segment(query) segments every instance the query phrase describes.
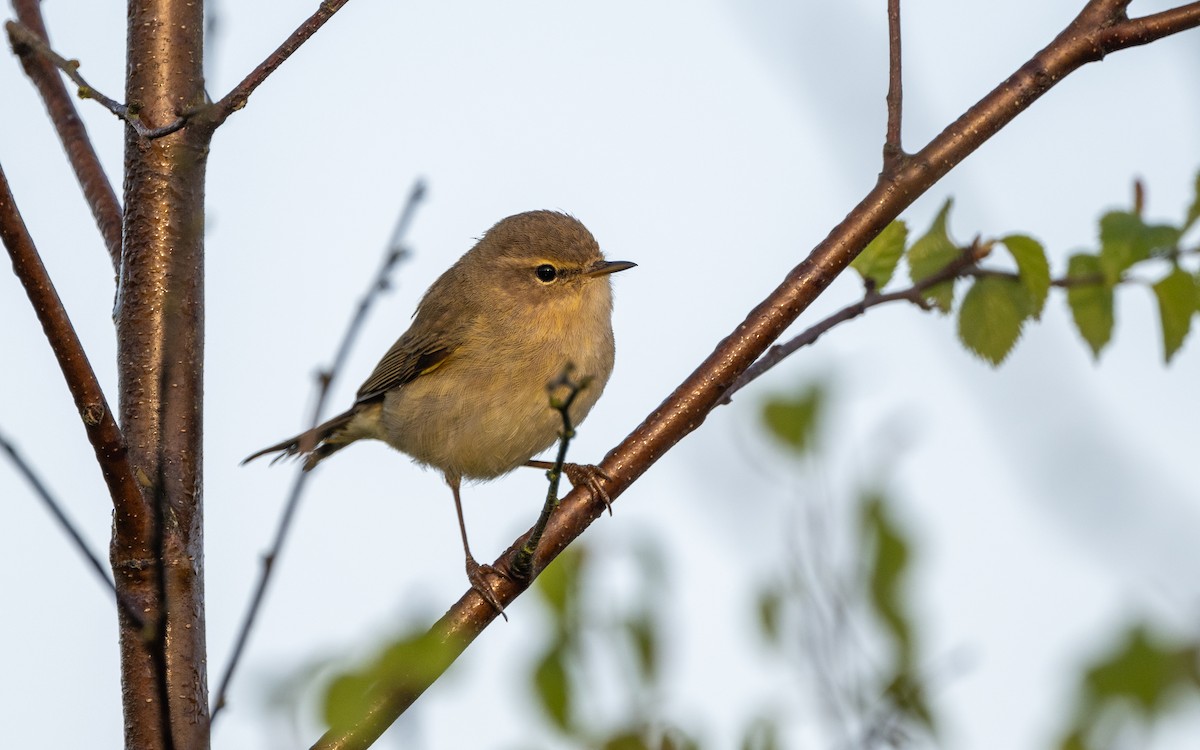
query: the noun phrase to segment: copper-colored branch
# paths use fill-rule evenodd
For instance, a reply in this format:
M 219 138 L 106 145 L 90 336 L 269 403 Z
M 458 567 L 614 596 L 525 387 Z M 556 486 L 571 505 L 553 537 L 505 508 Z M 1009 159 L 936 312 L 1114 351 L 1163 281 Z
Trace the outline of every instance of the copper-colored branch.
M 13 443 L 0 433 L 0 449 L 7 453 L 20 474 L 24 476 L 34 493 L 38 496 L 91 568 L 107 589 L 111 591 L 117 604 L 125 610 L 125 614 L 136 622 L 143 623 L 141 614 L 132 603 L 118 592 L 106 566 L 90 547 L 58 501 L 32 466 L 24 458 Z
M 425 197 L 426 187 L 424 180 L 418 179 L 413 185 L 392 234 L 379 269 L 357 305 L 355 312 L 341 339 L 335 356 L 330 366 L 317 374 L 317 395 L 309 425 L 314 427 L 320 422 L 326 401 L 332 385 L 340 374 L 371 308 L 381 295 L 392 287 L 392 274 L 398 264 L 408 256 L 406 244 L 408 231 L 418 206 Z M 282 511 L 270 549 L 263 557 L 259 578 L 243 618 L 230 659 L 223 673 L 211 710 L 211 720 L 215 720 L 226 704 L 229 688 L 264 601 L 267 588 L 287 537 L 310 472 L 300 470 L 297 475 Z
M 932 185 L 1070 72 L 1113 51 L 1200 25 L 1200 8 L 1196 2 L 1185 7 L 1189 12 L 1157 14 L 1141 23 L 1125 19 L 1126 0 L 1092 0 L 1064 32 L 891 175 L 882 175 L 876 186 L 740 325 L 716 347 L 712 354 L 601 463 L 604 487 L 611 499 L 624 491 L 669 449 L 700 425 L 738 378 L 800 315 L 878 232 Z M 424 685 L 382 693 L 369 700 L 361 715 L 348 726 L 332 729 L 312 747 L 324 750 L 366 748 L 428 687 Z M 463 596 L 432 629 L 433 637 L 447 644 L 438 666 L 447 667 L 497 615 L 495 609 L 472 590 Z M 603 512 L 603 503 L 593 500 L 589 491 L 578 488 L 564 497 L 549 525 L 535 559 L 535 569 L 541 569 Z M 493 590 L 500 603 L 507 605 L 528 585 L 501 579 Z M 525 534 L 493 564 L 508 570 Z M 441 671 L 429 669 L 430 681 Z
M 15 51 L 23 55 L 36 54 L 60 70 L 77 85 L 79 98 L 94 100 L 114 115 L 132 127 L 139 136 L 148 139 L 160 138 L 175 132 L 184 127 L 188 118 L 181 112 L 176 112 L 174 118 L 162 127 L 149 127 L 143 122 L 137 109 L 121 103 L 107 96 L 89 84 L 78 72 L 80 65 L 77 60 L 68 60 L 52 50 L 45 39 L 21 23 L 10 21 L 5 26 Z
M 14 272 L 24 287 L 62 372 L 74 400 L 112 498 L 116 515 L 115 520 L 141 533 L 149 532 L 149 524 L 145 504 L 128 462 L 125 442 L 80 341 L 70 321 L 19 213 L 2 168 L 0 168 L 0 234 L 12 260 Z
M 901 137 L 902 115 L 902 70 L 900 8 L 900 0 L 888 0 L 887 14 L 888 22 L 889 57 L 889 84 L 886 97 L 887 109 L 887 126 L 883 154 L 883 173 L 892 174 L 901 167 L 906 156 L 903 151 Z
M 230 115 L 244 107 L 253 91 L 303 44 L 311 37 L 339 10 L 350 0 L 324 0 L 315 12 L 298 27 L 279 47 L 227 94 L 214 104 L 206 116 L 208 123 L 215 128 L 225 121 Z
M 42 98 L 104 241 L 115 271 L 119 267 L 121 238 L 121 208 L 111 184 L 101 165 L 71 97 L 52 63 L 40 54 L 32 54 L 32 48 L 12 42 L 14 50 L 20 58 L 24 69 Z M 48 37 L 41 14 L 39 0 L 12 0 L 18 20 L 32 33 L 48 45 Z

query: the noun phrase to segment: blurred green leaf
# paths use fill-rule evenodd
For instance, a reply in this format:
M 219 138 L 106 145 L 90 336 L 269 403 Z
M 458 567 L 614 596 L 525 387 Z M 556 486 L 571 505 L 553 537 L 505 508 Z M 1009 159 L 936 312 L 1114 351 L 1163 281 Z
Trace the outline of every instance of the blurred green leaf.
M 952 205 L 952 199 L 947 199 L 926 234 L 914 241 L 908 252 L 908 260 L 911 278 L 914 283 L 919 282 L 937 273 L 959 257 L 960 251 L 950 239 L 948 235 L 947 225 L 948 213 Z M 924 292 L 924 296 L 943 313 L 948 313 L 952 307 L 954 287 L 954 280 L 949 280 L 932 286 Z
M 1106 214 L 1100 219 L 1100 269 L 1110 285 L 1119 281 L 1122 273 L 1133 264 L 1154 256 L 1161 255 L 1175 247 L 1181 234 L 1180 229 L 1167 225 L 1147 225 L 1139 215 L 1130 212 L 1114 211 Z
M 641 735 L 628 730 L 624 730 L 608 739 L 602 746 L 603 750 L 650 750 L 649 746 L 645 743 Z
M 1031 316 L 1039 320 L 1051 285 L 1050 269 L 1043 246 L 1036 239 L 1023 235 L 1009 235 L 998 240 L 1008 249 L 1016 264 L 1021 283 L 1029 293 L 1031 306 Z
M 897 265 L 904 252 L 907 235 L 907 226 L 903 220 L 895 220 L 886 226 L 851 263 L 851 267 L 858 271 L 863 278 L 872 282 L 875 289 L 881 289 L 888 284 L 894 274 Z
M 1197 286 L 1194 277 L 1179 267 L 1175 267 L 1171 273 L 1152 286 L 1158 302 L 1164 346 L 1164 362 L 1169 363 L 1182 344 L 1189 332 L 1193 314 L 1197 308 Z
M 362 714 L 369 693 L 375 682 L 369 676 L 358 673 L 348 672 L 335 677 L 326 689 L 322 705 L 322 716 L 329 727 L 342 727 L 352 725 Z
M 1194 195 L 1193 200 L 1187 212 L 1182 229 L 1186 232 L 1200 217 L 1200 172 L 1198 172 L 1194 184 Z
M 578 591 L 580 577 L 584 559 L 583 546 L 573 545 L 565 548 L 538 576 L 535 580 L 534 588 L 549 606 L 556 621 L 556 625 L 560 630 L 570 626 L 566 621 Z
M 916 674 L 909 671 L 902 671 L 893 675 L 884 692 L 889 698 L 895 708 L 906 716 L 915 720 L 930 731 L 934 730 L 934 719 L 925 698 L 925 692 L 924 685 Z
M 781 442 L 797 454 L 802 454 L 810 450 L 818 427 L 824 400 L 824 389 L 817 384 L 807 388 L 795 397 L 773 397 L 766 402 L 763 409 L 763 418 L 768 431 Z
M 765 639 L 772 645 L 780 645 L 780 622 L 782 613 L 783 597 L 782 593 L 777 586 L 766 586 L 759 592 L 758 601 L 758 610 L 760 631 Z
M 986 276 L 976 280 L 965 295 L 959 311 L 958 334 L 960 340 L 966 348 L 992 365 L 997 366 L 1003 362 L 1020 337 L 1025 319 L 1031 314 L 1032 306 L 1028 289 L 1018 281 L 1008 278 Z
M 863 498 L 862 511 L 863 548 L 874 552 L 869 571 L 870 604 L 883 622 L 896 647 L 898 671 L 905 672 L 912 666 L 915 657 L 910 625 L 905 610 L 903 583 L 909 556 L 909 544 L 891 519 L 883 497 L 877 494 L 869 494 Z
M 1200 644 L 1188 644 L 1181 647 L 1173 647 L 1151 637 L 1144 625 L 1137 625 L 1128 632 L 1124 641 L 1116 651 L 1103 659 L 1086 673 L 1084 684 L 1085 695 L 1090 702 L 1101 703 L 1122 699 L 1130 701 L 1148 718 L 1153 718 L 1166 708 L 1169 700 L 1178 696 L 1180 688 L 1194 691 L 1200 687 Z
M 780 750 L 781 746 L 778 727 L 774 720 L 766 717 L 760 717 L 749 725 L 744 733 L 740 746 L 740 750 Z
M 565 648 L 562 642 L 558 642 L 547 651 L 536 667 L 534 675 L 534 684 L 540 704 L 554 723 L 560 730 L 569 733 L 572 700 L 569 680 L 565 663 Z
M 1077 328 L 1092 350 L 1094 357 L 1098 358 L 1101 351 L 1110 341 L 1114 324 L 1113 287 L 1104 281 L 1101 273 L 1099 258 L 1091 255 L 1077 254 L 1070 257 L 1068 264 L 1068 278 L 1074 281 L 1067 289 L 1067 300 Z
M 663 731 L 659 746 L 659 750 L 699 750 L 699 744 L 677 727 L 670 727 Z
M 652 682 L 657 678 L 659 660 L 658 635 L 653 622 L 647 612 L 626 621 L 625 626 L 631 642 L 642 679 L 647 682 Z
M 1088 746 L 1085 742 L 1083 737 L 1081 731 L 1077 730 L 1072 732 L 1062 739 L 1059 745 L 1060 750 L 1087 750 Z

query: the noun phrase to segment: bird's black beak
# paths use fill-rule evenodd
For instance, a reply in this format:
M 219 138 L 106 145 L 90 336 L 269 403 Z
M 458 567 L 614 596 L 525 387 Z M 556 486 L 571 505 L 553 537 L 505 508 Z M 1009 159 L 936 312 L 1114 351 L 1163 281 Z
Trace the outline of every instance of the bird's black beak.
M 635 267 L 638 264 L 627 261 L 611 261 L 599 260 L 586 270 L 585 275 L 589 277 L 594 277 L 607 275 Z

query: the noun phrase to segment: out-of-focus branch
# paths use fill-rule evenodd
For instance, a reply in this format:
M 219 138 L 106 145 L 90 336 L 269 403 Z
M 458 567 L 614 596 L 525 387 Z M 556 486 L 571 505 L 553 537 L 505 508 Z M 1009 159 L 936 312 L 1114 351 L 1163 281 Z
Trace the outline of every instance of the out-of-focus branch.
M 144 626 L 141 614 L 134 605 L 118 592 L 106 566 L 94 552 L 66 513 L 61 503 L 55 498 L 39 475 L 24 458 L 13 443 L 0 432 L 0 449 L 7 453 L 16 468 L 25 478 L 31 488 L 47 508 L 105 586 L 113 593 L 118 606 L 122 607 L 128 617 Z
M 51 49 L 45 39 L 21 23 L 10 21 L 5 24 L 13 47 L 20 54 L 36 54 L 60 70 L 77 85 L 79 98 L 94 100 L 114 115 L 132 127 L 139 136 L 148 139 L 156 139 L 178 131 L 186 124 L 187 119 L 184 113 L 177 112 L 174 120 L 160 127 L 149 127 L 142 121 L 138 109 L 119 102 L 107 96 L 89 84 L 78 72 L 80 64 L 77 60 L 66 59 Z M 26 51 L 21 53 L 23 47 Z
M 210 127 L 215 128 L 225 121 L 230 115 L 244 107 L 253 91 L 303 44 L 310 38 L 339 10 L 350 0 L 324 0 L 313 14 L 307 19 L 270 55 L 227 94 L 212 106 L 205 114 L 205 118 Z
M 1058 37 L 891 174 L 882 174 L 876 185 L 850 213 L 714 351 L 711 355 L 600 464 L 608 496 L 616 498 L 674 445 L 699 426 L 746 369 L 797 319 L 880 230 L 966 157 L 1070 73 L 1089 62 L 1101 60 L 1106 54 L 1200 25 L 1200 2 L 1142 19 L 1128 19 L 1124 13 L 1129 0 L 1092 0 Z M 473 590 L 464 595 L 431 629 L 431 637 L 447 646 L 436 654 L 437 664 L 422 664 L 422 674 L 429 675 L 423 684 L 373 695 L 357 718 L 331 730 L 312 747 L 322 750 L 348 750 L 368 747 L 496 617 L 496 610 Z M 587 490 L 577 489 L 565 496 L 548 526 L 533 567 L 540 570 L 601 514 L 604 504 Z M 499 580 L 493 590 L 501 604 L 508 604 L 528 586 L 522 582 Z M 509 569 L 524 535 L 494 563 L 497 568 Z
M 17 208 L 2 168 L 0 168 L 0 236 L 12 260 L 14 272 L 24 287 L 62 372 L 76 405 L 110 493 L 118 520 L 148 532 L 150 520 L 144 510 L 145 506 L 140 490 L 129 465 L 124 437 L 104 396 L 86 354 L 49 277 Z
M 331 386 L 341 371 L 371 307 L 381 294 L 391 288 L 391 275 L 397 264 L 407 256 L 406 237 L 415 212 L 426 193 L 425 181 L 418 179 L 413 185 L 386 249 L 381 266 L 361 299 L 340 343 L 332 364 L 317 374 L 317 395 L 310 422 L 311 428 L 319 424 Z M 298 470 L 280 518 L 270 550 L 263 556 L 259 579 L 243 618 L 229 662 L 225 669 L 213 702 L 211 718 L 215 719 L 226 704 L 229 687 L 254 626 L 276 563 L 287 537 L 310 472 Z
M 119 270 L 121 239 L 122 211 L 112 186 L 101 165 L 72 99 L 54 66 L 49 60 L 29 46 L 18 42 L 10 37 L 14 50 L 19 57 L 25 71 L 39 92 L 77 178 L 106 246 L 115 271 Z M 19 22 L 48 47 L 48 37 L 42 17 L 39 0 L 13 0 L 13 6 Z

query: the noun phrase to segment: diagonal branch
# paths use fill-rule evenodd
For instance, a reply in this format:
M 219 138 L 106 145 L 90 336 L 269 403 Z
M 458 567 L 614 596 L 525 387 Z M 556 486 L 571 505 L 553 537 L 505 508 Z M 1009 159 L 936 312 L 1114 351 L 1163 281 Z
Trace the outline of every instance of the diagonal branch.
M 102 582 L 113 594 L 118 605 L 124 610 L 126 615 L 141 629 L 145 629 L 145 623 L 136 605 L 117 590 L 113 580 L 104 564 L 91 548 L 66 513 L 61 503 L 55 498 L 39 475 L 20 453 L 12 442 L 0 433 L 0 449 L 9 455 L 10 459 L 29 484 L 31 488 L 47 508 Z
M 114 418 L 79 339 L 56 292 L 16 206 L 4 173 L 0 168 L 0 236 L 12 259 L 14 272 L 24 286 L 71 392 L 110 493 L 116 513 L 115 525 L 148 534 L 150 522 L 140 490 L 129 465 L 124 437 Z
M 313 14 L 307 19 L 269 56 L 228 93 L 212 106 L 206 117 L 211 127 L 215 128 L 221 124 L 231 115 L 244 107 L 253 91 L 303 44 L 310 38 L 339 10 L 350 0 L 324 0 Z
M 177 119 L 161 127 L 151 128 L 142 121 L 136 109 L 110 98 L 89 84 L 78 72 L 80 65 L 78 60 L 68 60 L 52 50 L 44 38 L 21 23 L 10 21 L 5 26 L 14 49 L 21 55 L 36 54 L 60 70 L 77 85 L 79 98 L 92 99 L 130 126 L 140 136 L 147 139 L 160 138 L 180 130 L 187 122 L 187 116 L 177 112 Z
M 13 41 L 14 50 L 21 60 L 24 70 L 39 91 L 104 241 L 115 271 L 119 271 L 121 240 L 122 211 L 111 184 L 102 167 L 70 95 L 53 65 L 43 55 L 33 54 L 32 48 Z M 39 0 L 12 0 L 18 20 L 33 34 L 47 44 L 48 37 L 41 14 Z
M 710 356 L 602 462 L 603 484 L 610 497 L 619 495 L 680 440 L 698 427 L 745 370 L 785 331 L 881 229 L 967 156 L 1071 72 L 1112 52 L 1200 25 L 1200 2 L 1135 21 L 1124 16 L 1128 0 L 1092 0 L 1065 30 L 1010 77 L 949 126 L 893 174 L 882 175 L 876 185 L 849 214 L 730 335 L 720 342 Z M 345 750 L 368 747 L 496 617 L 496 610 L 473 590 L 464 595 L 432 628 L 430 636 L 446 646 L 429 665 L 426 684 L 401 688 L 373 697 L 357 718 L 331 730 L 313 746 L 321 750 Z M 535 560 L 535 569 L 541 569 L 603 513 L 603 503 L 580 488 L 565 496 L 549 525 Z M 502 579 L 492 590 L 503 605 L 523 592 L 525 585 Z M 494 563 L 498 568 L 509 569 L 524 535 Z

